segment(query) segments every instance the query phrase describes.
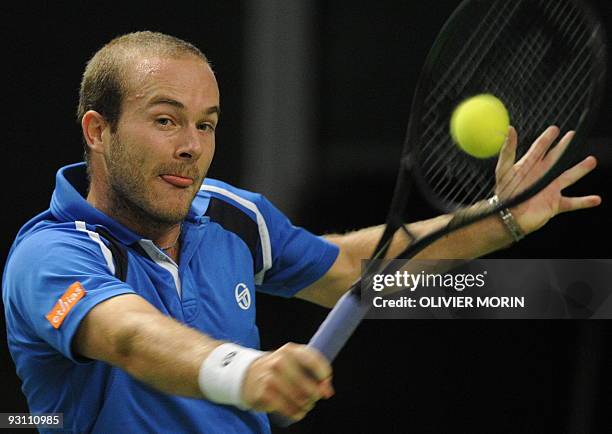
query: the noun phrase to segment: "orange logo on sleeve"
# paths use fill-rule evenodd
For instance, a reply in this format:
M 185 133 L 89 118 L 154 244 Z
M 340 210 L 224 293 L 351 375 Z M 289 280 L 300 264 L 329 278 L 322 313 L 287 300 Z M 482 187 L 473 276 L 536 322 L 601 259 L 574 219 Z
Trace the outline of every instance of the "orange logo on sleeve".
M 59 328 L 63 322 L 66 316 L 69 312 L 80 299 L 83 298 L 86 292 L 81 283 L 77 281 L 71 285 L 57 302 L 51 311 L 46 316 L 46 318 L 55 329 Z

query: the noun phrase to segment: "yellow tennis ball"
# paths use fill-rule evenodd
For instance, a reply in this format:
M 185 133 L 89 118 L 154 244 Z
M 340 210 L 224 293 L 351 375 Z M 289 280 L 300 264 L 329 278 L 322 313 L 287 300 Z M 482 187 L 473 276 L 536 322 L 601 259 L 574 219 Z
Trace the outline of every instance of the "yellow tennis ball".
M 498 154 L 507 136 L 510 122 L 507 109 L 499 99 L 490 94 L 480 94 L 467 99 L 458 105 L 451 116 L 450 129 L 452 139 L 464 152 L 481 159 L 492 157 Z

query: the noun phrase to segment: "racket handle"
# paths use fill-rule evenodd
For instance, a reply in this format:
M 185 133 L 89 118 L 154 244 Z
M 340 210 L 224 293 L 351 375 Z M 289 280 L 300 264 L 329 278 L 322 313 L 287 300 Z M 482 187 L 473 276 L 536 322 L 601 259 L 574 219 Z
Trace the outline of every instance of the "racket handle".
M 335 359 L 337 355 L 349 339 L 359 324 L 367 314 L 369 306 L 361 303 L 360 296 L 351 291 L 347 291 L 340 299 L 313 336 L 308 344 L 309 347 L 316 348 L 331 362 Z
M 308 343 L 309 347 L 315 348 L 320 351 L 331 363 L 340 351 L 369 310 L 369 306 L 361 304 L 360 296 L 351 290 L 342 296 Z M 270 417 L 271 422 L 276 426 L 281 427 L 288 427 L 296 421 L 274 412 Z

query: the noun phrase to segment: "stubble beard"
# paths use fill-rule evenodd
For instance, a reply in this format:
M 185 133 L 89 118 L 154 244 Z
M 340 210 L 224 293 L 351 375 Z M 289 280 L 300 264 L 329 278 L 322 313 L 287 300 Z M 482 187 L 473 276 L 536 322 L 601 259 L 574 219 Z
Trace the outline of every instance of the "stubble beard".
M 135 153 L 130 153 L 127 146 L 114 134 L 111 143 L 110 155 L 107 164 L 109 175 L 109 204 L 112 215 L 122 217 L 128 221 L 142 234 L 154 234 L 162 232 L 178 224 L 184 220 L 189 210 L 193 197 L 188 202 L 185 206 L 177 207 L 163 207 L 163 198 L 155 196 L 147 187 L 150 182 L 139 168 L 145 167 L 145 160 L 143 156 Z

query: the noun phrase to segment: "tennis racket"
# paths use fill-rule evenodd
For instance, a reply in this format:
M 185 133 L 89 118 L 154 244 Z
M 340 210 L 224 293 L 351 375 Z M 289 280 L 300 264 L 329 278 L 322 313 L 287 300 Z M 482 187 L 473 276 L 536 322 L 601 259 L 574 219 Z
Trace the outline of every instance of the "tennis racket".
M 413 99 L 396 185 L 384 232 L 373 255 L 374 259 L 384 257 L 395 233 L 402 230 L 411 242 L 396 258 L 408 260 L 439 238 L 508 208 L 514 207 L 539 193 L 585 152 L 579 145 L 586 136 L 600 105 L 606 78 L 606 44 L 602 25 L 595 14 L 584 2 L 577 0 L 464 0 L 445 23 L 426 58 Z M 521 139 L 515 156 L 523 162 L 523 170 L 496 179 L 497 158 L 477 159 L 463 152 L 453 143 L 449 133 L 449 124 L 452 111 L 464 98 L 483 93 L 494 94 L 507 105 L 511 120 Z M 372 270 L 365 270 L 364 275 L 337 303 L 308 344 L 333 361 L 368 311 L 369 306 L 361 301 L 361 290 Z M 405 227 L 405 212 L 410 189 L 415 184 L 429 202 L 441 211 L 455 215 L 446 227 L 417 237 Z M 576 130 L 572 142 L 561 140 L 555 147 L 530 146 L 549 125 L 557 125 L 562 132 Z M 554 162 L 545 173 L 533 173 L 543 167 L 537 163 L 554 156 Z M 273 415 L 274 424 L 286 426 L 293 422 L 289 419 Z M 500 201 L 494 206 L 485 200 L 496 194 Z

